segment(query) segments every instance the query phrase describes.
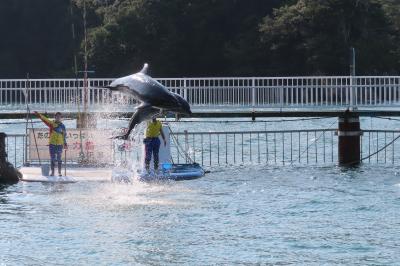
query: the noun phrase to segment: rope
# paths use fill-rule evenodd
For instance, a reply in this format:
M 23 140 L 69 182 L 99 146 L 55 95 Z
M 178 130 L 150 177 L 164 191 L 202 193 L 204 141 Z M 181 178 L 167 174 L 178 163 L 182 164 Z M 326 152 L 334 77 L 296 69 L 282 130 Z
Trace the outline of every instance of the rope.
M 387 117 L 374 116 L 374 118 L 384 119 L 387 120 L 400 121 L 400 119 L 393 118 Z
M 400 133 L 398 136 L 388 143 L 383 147 L 376 151 L 364 157 L 359 160 L 354 161 L 346 164 L 344 165 L 351 165 L 367 160 L 376 155 L 382 151 L 386 149 L 391 145 L 397 140 L 400 138 Z M 371 129 L 372 127 L 372 118 L 376 118 L 380 119 L 389 120 L 400 121 L 400 119 L 398 119 L 387 117 L 373 116 L 375 117 L 371 117 Z M 375 146 L 375 144 L 373 141 L 373 146 Z
M 192 163 L 194 163 L 193 159 L 190 156 L 180 145 L 175 136 L 170 126 L 169 125 L 168 123 L 167 125 L 170 131 L 170 135 L 172 135 L 173 140 L 177 147 L 178 147 L 177 151 L 178 149 L 178 154 L 184 158 L 188 158 L 188 160 Z M 183 151 L 183 155 L 181 151 L 181 149 Z
M 305 121 L 314 120 L 329 119 L 334 117 L 313 117 L 315 118 L 311 118 L 291 119 L 271 120 L 257 120 L 253 121 L 247 120 L 225 120 L 215 121 L 211 120 L 193 121 L 185 121 L 181 120 L 177 121 L 173 120 L 174 121 L 168 121 L 168 123 L 239 123 L 237 122 L 244 123 L 242 122 L 249 123 L 275 123 L 290 122 Z M 129 120 L 129 118 L 117 118 L 113 120 Z
M 314 118 L 292 119 L 271 120 L 257 120 L 253 121 L 245 120 L 233 120 L 211 121 L 206 120 L 204 121 L 170 121 L 170 123 L 238 123 L 236 122 L 244 123 L 242 122 L 249 123 L 277 123 L 290 122 L 305 121 L 314 120 L 329 119 L 334 117 L 316 117 Z
M 359 163 L 370 158 L 375 155 L 384 150 L 394 143 L 394 142 L 400 138 L 400 134 L 390 142 L 380 149 L 371 154 L 368 155 L 364 157 L 359 160 L 357 160 L 343 165 L 352 165 L 358 163 Z
M 396 140 L 400 138 L 400 133 L 399 135 L 386 145 L 382 148 L 371 154 L 365 157 L 364 157 L 361 159 L 359 160 L 362 161 L 368 159 L 373 156 L 387 148 L 389 146 L 393 144 Z
M 35 133 L 33 123 L 32 117 L 30 116 L 31 112 L 29 106 L 29 100 L 28 98 L 30 94 L 29 93 L 30 83 L 29 78 L 29 74 L 27 74 L 27 84 L 25 92 L 24 90 L 26 102 L 27 115 L 26 118 L 26 132 L 27 134 L 27 130 L 29 118 L 30 118 L 34 139 L 36 150 L 40 166 L 42 166 L 39 152 L 37 142 Z
M 307 146 L 305 150 L 303 150 L 299 156 L 294 160 L 289 161 L 291 166 L 292 164 L 293 166 L 293 163 L 299 159 L 311 146 L 312 145 L 313 145 L 324 135 L 325 131 L 323 131 L 316 139 Z M 329 125 L 328 129 L 330 129 L 332 126 L 333 125 L 338 121 L 336 119 L 334 122 Z

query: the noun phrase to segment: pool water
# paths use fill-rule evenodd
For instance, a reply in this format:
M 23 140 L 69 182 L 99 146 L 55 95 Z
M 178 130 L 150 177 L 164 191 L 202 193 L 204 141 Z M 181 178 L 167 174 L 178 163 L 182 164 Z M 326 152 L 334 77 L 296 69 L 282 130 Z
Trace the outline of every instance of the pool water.
M 75 184 L 46 185 L 38 183 L 24 183 L 0 188 L 0 265 L 234 265 L 400 265 L 400 165 L 396 164 L 364 164 L 357 168 L 341 168 L 334 165 L 312 167 L 307 165 L 291 166 L 251 165 L 210 167 L 205 177 L 195 180 L 176 182 L 118 184 L 109 182 L 79 182 Z M 221 131 L 221 125 L 227 130 L 264 130 L 337 127 L 336 118 L 303 122 L 267 123 L 245 124 L 241 123 L 215 124 L 190 123 L 174 124 L 173 130 L 180 132 L 188 128 L 192 131 Z M 399 128 L 400 122 L 364 118 L 362 122 L 362 128 Z M 25 125 L 2 125 L 2 130 L 8 134 L 25 133 Z M 98 123 L 98 127 L 115 127 L 126 126 L 127 121 L 105 121 Z M 67 127 L 74 127 L 74 121 L 66 121 Z
M 400 265 L 400 168 L 396 167 L 364 165 L 353 169 L 342 169 L 338 167 L 293 167 L 251 166 L 239 167 L 214 167 L 204 178 L 182 182 L 118 184 L 107 182 L 83 182 L 65 185 L 46 185 L 38 183 L 21 183 L 0 189 L 0 265 L 214 265 L 251 264 L 291 265 Z

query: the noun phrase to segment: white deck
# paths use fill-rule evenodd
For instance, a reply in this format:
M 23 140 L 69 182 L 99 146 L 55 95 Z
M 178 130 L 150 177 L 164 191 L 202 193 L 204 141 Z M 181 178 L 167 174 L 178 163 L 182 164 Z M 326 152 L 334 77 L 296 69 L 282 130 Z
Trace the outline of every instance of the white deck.
M 73 168 L 67 169 L 66 175 L 72 178 L 77 181 L 111 181 L 112 173 L 112 169 L 106 168 Z M 41 171 L 41 167 L 23 167 L 18 170 L 23 174 L 23 178 L 31 179 L 37 177 L 42 177 Z M 62 175 L 64 175 L 64 169 L 62 169 Z

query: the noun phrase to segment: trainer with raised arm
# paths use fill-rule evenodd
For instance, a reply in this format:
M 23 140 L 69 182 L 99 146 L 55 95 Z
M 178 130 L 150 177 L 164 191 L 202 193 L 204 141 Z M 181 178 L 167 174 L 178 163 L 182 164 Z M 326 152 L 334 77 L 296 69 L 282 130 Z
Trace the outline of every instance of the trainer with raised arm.
M 55 115 L 55 119 L 51 120 L 45 116 L 37 112 L 34 112 L 36 116 L 37 116 L 48 126 L 50 131 L 49 142 L 49 150 L 51 161 L 51 171 L 50 175 L 54 177 L 54 170 L 56 162 L 58 163 L 58 172 L 59 176 L 62 176 L 61 172 L 62 164 L 62 154 L 63 148 L 67 149 L 68 148 L 66 140 L 66 129 L 65 125 L 61 121 L 62 115 L 59 111 Z
M 146 129 L 144 142 L 145 146 L 145 167 L 148 172 L 150 168 L 150 162 L 153 154 L 154 168 L 155 172 L 156 171 L 158 170 L 159 162 L 159 155 L 160 143 L 159 136 L 161 135 L 162 138 L 164 142 L 164 146 L 166 146 L 166 140 L 164 134 L 162 130 L 162 126 L 161 122 L 156 119 L 157 118 L 153 116 L 152 121 L 147 122 L 147 129 Z

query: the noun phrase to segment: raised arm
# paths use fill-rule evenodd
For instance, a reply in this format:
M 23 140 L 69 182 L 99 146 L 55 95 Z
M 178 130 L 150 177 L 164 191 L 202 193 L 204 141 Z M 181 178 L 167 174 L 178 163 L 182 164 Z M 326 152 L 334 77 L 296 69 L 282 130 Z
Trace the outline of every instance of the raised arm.
M 43 115 L 35 111 L 34 114 L 45 123 L 48 127 L 52 128 L 56 127 L 55 126 L 54 122 L 53 122 L 49 119 Z

